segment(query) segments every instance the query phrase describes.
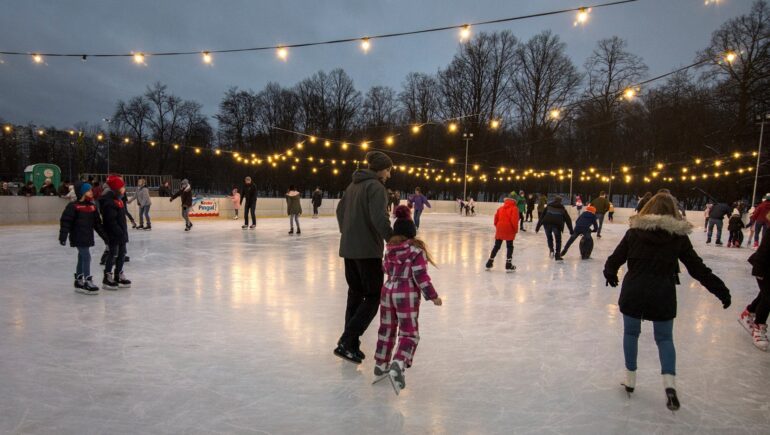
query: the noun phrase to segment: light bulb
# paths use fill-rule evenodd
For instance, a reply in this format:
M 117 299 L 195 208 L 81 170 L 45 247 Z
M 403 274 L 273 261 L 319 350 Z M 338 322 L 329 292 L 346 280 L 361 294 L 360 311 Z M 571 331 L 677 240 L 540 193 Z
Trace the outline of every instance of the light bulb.
M 412 129 L 412 133 L 416 134 L 420 132 L 420 126 L 418 125 L 413 125 L 411 131 Z
M 393 136 L 388 136 L 385 141 L 387 145 L 392 145 L 394 144 L 394 140 Z
M 583 25 L 587 22 L 589 18 L 589 14 L 591 10 L 590 8 L 581 7 L 578 11 L 575 21 L 573 24 L 574 26 Z
M 732 63 L 737 59 L 737 55 L 733 52 L 727 52 L 724 57 L 725 59 L 728 63 Z
M 277 50 L 277 54 L 278 58 L 284 61 L 286 61 L 288 57 L 288 49 L 284 47 L 279 47 Z
M 471 35 L 471 27 L 469 24 L 465 24 L 460 30 L 460 39 L 461 41 L 465 41 L 469 39 Z
M 553 109 L 549 112 L 549 116 L 552 118 L 550 119 L 558 119 L 561 117 L 561 113 L 559 109 Z
M 636 95 L 636 90 L 632 88 L 628 88 L 624 91 L 623 96 L 628 100 L 629 100 L 633 99 Z
M 452 122 L 453 123 L 449 123 L 448 127 L 448 131 L 451 133 L 453 133 L 457 131 L 458 129 L 458 127 L 456 123 Z
M 136 53 L 133 55 L 133 59 L 135 63 L 140 64 L 144 64 L 145 60 L 145 56 L 144 54 L 140 52 L 141 53 Z
M 500 125 L 500 121 L 498 120 L 492 120 L 490 123 L 490 128 L 493 129 L 497 129 Z
M 32 57 L 33 61 L 38 64 L 43 63 L 44 58 L 43 57 L 42 55 L 38 54 L 33 54 Z
M 361 48 L 365 54 L 366 53 L 369 51 L 369 50 L 371 46 L 369 39 L 370 38 L 363 38 L 361 42 Z
M 202 59 L 205 64 L 211 64 L 213 60 L 213 59 L 210 53 L 208 52 L 203 52 L 202 55 Z

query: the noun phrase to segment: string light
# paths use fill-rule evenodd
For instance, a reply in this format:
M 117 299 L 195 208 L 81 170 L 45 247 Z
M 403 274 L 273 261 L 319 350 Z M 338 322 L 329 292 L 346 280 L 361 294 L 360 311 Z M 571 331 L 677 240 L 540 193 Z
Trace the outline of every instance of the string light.
M 490 123 L 490 128 L 494 130 L 495 129 L 499 128 L 500 124 L 500 121 L 495 119 L 492 119 Z
M 348 150 L 348 144 L 344 142 L 341 145 L 341 149 L 344 150 Z
M 310 140 L 311 143 L 316 143 L 317 139 L 315 136 L 310 136 L 309 140 Z
M 459 35 L 460 35 L 460 40 L 464 42 L 464 41 L 468 40 L 471 36 L 471 26 L 468 24 L 466 24 L 461 27 Z
M 216 152 L 215 153 L 217 156 L 221 155 L 221 151 L 222 150 L 218 149 L 214 151 Z
M 327 139 L 324 143 L 325 147 L 329 148 L 330 146 L 331 148 L 331 142 L 328 140 Z
M 137 64 L 144 64 L 145 62 L 145 55 L 142 53 L 141 52 L 133 54 L 133 61 Z
M 9 125 L 5 125 L 3 128 L 6 133 L 10 133 L 12 129 L 13 128 Z
M 362 39 L 361 44 L 361 48 L 365 54 L 368 53 L 368 52 L 370 48 L 371 47 L 369 38 L 367 37 L 366 37 Z
M 420 132 L 420 125 L 415 124 L 415 125 L 412 126 L 411 130 L 413 134 L 416 134 Z
M 695 164 L 698 165 L 700 165 L 702 161 L 700 158 L 696 158 L 695 160 Z
M 199 148 L 195 148 L 195 152 L 196 154 L 200 154 L 201 153 L 201 149 Z
M 550 118 L 555 120 L 560 119 L 561 115 L 561 111 L 558 109 L 552 109 L 549 113 Z
M 174 150 L 177 150 L 181 147 L 177 144 L 174 144 L 173 146 Z
M 288 58 L 288 49 L 284 47 L 278 47 L 276 53 L 279 59 L 286 61 Z
M 42 55 L 38 54 L 33 54 L 32 56 L 33 62 L 39 64 L 43 63 L 44 60 Z
M 718 160 L 714 161 L 714 166 L 716 167 L 720 167 L 722 163 L 722 161 L 721 160 Z
M 361 149 L 363 150 L 367 150 L 369 147 L 368 143 L 365 141 L 364 140 L 361 144 Z
M 737 58 L 737 56 L 735 52 L 731 51 L 725 53 L 724 58 L 727 63 L 732 64 Z
M 130 143 L 130 138 L 126 137 L 125 139 L 124 137 L 124 143 L 126 143 L 126 144 Z
M 385 141 L 386 144 L 388 145 L 392 145 L 394 144 L 394 140 L 393 136 L 388 136 Z
M 573 26 L 583 25 L 588 21 L 591 8 L 580 7 L 578 11 L 575 20 L 573 24 Z
M 634 98 L 635 97 L 637 93 L 635 89 L 631 88 L 627 88 L 624 92 L 623 95 L 626 100 L 630 100 Z
M 45 133 L 45 131 L 41 129 L 38 130 L 38 135 L 43 136 Z
M 205 64 L 211 64 L 213 60 L 212 56 L 211 56 L 210 52 L 206 51 L 205 50 L 202 54 L 202 59 Z
M 449 164 L 455 164 L 455 158 L 451 158 L 448 160 Z
M 458 127 L 456 123 L 452 122 L 448 124 L 448 131 L 451 133 L 453 133 L 457 131 L 458 129 Z

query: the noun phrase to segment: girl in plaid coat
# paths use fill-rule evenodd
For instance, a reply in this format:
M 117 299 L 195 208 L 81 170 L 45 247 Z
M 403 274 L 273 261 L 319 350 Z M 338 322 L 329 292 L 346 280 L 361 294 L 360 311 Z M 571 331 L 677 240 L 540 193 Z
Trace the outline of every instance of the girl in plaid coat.
M 428 263 L 434 264 L 422 241 L 416 238 L 416 226 L 412 220 L 409 208 L 405 206 L 398 206 L 395 210 L 396 220 L 393 227 L 393 235 L 388 242 L 383 266 L 387 279 L 382 288 L 380 307 L 380 323 L 375 359 L 376 363 L 374 374 L 380 380 L 389 375 L 397 393 L 405 387 L 404 370 L 411 366 L 413 358 L 419 339 L 418 321 L 421 295 L 439 307 L 443 302 L 434 289 L 427 271 Z M 396 335 L 400 338 L 396 347 Z

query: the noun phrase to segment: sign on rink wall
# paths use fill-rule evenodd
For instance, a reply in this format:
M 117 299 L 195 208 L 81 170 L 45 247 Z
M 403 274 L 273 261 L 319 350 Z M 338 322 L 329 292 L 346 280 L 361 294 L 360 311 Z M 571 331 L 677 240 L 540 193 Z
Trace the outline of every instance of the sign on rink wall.
M 219 212 L 218 202 L 216 199 L 208 198 L 204 198 L 194 197 L 192 207 L 189 213 L 189 217 L 219 217 Z

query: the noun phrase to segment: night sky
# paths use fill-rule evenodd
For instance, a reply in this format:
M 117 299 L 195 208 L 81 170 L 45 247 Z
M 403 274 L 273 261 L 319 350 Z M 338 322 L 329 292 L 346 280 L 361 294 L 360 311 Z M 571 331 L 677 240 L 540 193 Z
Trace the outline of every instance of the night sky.
M 428 0 L 326 0 L 322 1 L 188 0 L 88 0 L 66 1 L 42 0 L 8 0 L 0 13 L 0 51 L 65 52 L 196 51 L 306 42 L 417 29 L 507 17 L 581 6 L 576 0 L 482 0 L 466 1 Z M 277 59 L 273 51 L 216 55 L 212 66 L 203 64 L 200 56 L 148 58 L 145 66 L 135 65 L 130 58 L 96 59 L 46 58 L 43 65 L 35 65 L 28 56 L 0 56 L 0 119 L 18 124 L 34 123 L 66 128 L 81 120 L 93 124 L 112 115 L 117 100 L 141 94 L 150 83 L 162 81 L 178 96 L 203 103 L 205 113 L 213 116 L 224 91 L 231 86 L 259 90 L 270 80 L 289 87 L 320 69 L 328 71 L 338 67 L 345 69 L 362 92 L 372 85 L 387 85 L 399 89 L 404 76 L 411 71 L 433 73 L 447 65 L 458 46 L 457 31 L 373 41 L 371 51 L 364 56 L 357 43 L 292 49 L 287 63 Z M 581 67 L 598 40 L 616 35 L 628 40 L 630 51 L 644 58 L 651 77 L 692 62 L 697 51 L 707 46 L 711 33 L 728 19 L 749 12 L 751 0 L 721 0 L 718 5 L 705 6 L 703 0 L 642 0 L 638 2 L 594 10 L 586 27 L 573 27 L 574 13 L 474 28 L 474 32 L 510 29 L 522 41 L 547 28 L 561 36 L 573 61 Z

